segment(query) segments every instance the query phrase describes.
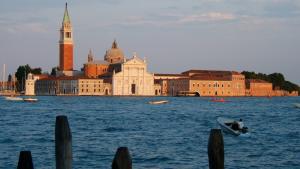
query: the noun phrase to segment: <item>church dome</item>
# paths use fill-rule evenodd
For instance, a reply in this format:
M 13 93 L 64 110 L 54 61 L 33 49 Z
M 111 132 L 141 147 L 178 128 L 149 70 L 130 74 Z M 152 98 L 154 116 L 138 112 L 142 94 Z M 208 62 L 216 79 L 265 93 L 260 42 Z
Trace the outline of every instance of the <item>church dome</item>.
M 123 61 L 124 59 L 124 55 L 123 51 L 119 48 L 118 49 L 118 45 L 116 41 L 117 40 L 115 40 L 112 45 L 111 49 L 107 50 L 105 56 L 104 55 L 104 60 L 108 61 L 106 62 L 114 63 L 118 63 Z

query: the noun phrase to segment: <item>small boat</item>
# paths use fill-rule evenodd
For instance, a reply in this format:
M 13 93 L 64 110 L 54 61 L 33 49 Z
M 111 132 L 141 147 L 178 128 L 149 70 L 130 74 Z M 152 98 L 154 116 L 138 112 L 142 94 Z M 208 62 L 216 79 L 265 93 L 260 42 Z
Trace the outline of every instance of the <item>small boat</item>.
M 248 133 L 248 128 L 246 127 L 241 128 L 243 129 L 239 129 L 239 126 L 238 121 L 231 119 L 230 119 L 219 117 L 217 120 L 218 123 L 223 131 L 234 135 L 237 136 L 241 135 L 239 134 L 244 134 Z
M 165 104 L 169 102 L 166 100 L 162 100 L 160 101 L 150 101 L 149 104 Z
M 14 101 L 23 101 L 23 98 L 14 96 L 7 96 L 6 95 L 5 100 Z
M 223 98 L 216 99 L 218 98 L 216 98 L 212 98 L 211 101 L 214 102 L 225 102 L 227 101 Z
M 294 103 L 295 108 L 300 108 L 300 103 Z
M 26 102 L 37 102 L 39 100 L 35 98 L 24 98 L 23 100 Z

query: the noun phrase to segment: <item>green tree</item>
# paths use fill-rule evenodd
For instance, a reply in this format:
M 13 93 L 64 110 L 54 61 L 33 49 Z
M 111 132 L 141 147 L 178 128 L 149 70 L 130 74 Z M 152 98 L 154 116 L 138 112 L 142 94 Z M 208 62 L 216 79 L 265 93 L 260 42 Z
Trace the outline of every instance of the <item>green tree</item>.
M 56 76 L 57 72 L 59 69 L 58 67 L 53 67 L 51 71 L 51 76 Z
M 27 63 L 26 65 L 22 65 L 18 67 L 17 72 L 16 71 L 15 75 L 17 79 L 17 90 L 19 91 L 23 91 L 25 87 L 25 81 L 27 77 L 27 76 L 29 73 L 36 74 L 41 74 L 42 70 L 41 68 L 34 68 L 32 69 Z
M 30 73 L 37 75 L 43 74 L 42 73 L 42 69 L 40 68 L 33 68 L 35 69 L 31 69 Z
M 259 79 L 267 81 L 273 84 L 273 88 L 275 88 L 279 87 L 279 88 L 290 92 L 293 91 L 298 91 L 300 95 L 300 87 L 297 85 L 289 81 L 286 81 L 283 74 L 279 73 L 274 73 L 267 75 L 262 73 L 258 73 L 246 71 L 243 71 L 242 74 L 244 74 L 246 79 Z
M 285 85 L 285 80 L 284 76 L 280 73 L 273 73 L 269 75 L 268 76 L 270 80 L 270 82 L 271 82 L 273 83 L 273 87 L 279 87 L 283 89 L 284 83 Z

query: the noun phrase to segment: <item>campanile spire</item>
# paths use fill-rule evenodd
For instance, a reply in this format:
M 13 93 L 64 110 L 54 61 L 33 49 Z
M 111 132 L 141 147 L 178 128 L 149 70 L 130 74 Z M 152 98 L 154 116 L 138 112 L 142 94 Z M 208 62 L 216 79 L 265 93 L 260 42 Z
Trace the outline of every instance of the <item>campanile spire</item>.
M 67 4 L 66 2 L 65 9 L 62 24 L 60 31 L 59 52 L 59 67 L 60 71 L 72 71 L 73 69 L 73 42 L 72 27 L 71 22 L 68 11 Z

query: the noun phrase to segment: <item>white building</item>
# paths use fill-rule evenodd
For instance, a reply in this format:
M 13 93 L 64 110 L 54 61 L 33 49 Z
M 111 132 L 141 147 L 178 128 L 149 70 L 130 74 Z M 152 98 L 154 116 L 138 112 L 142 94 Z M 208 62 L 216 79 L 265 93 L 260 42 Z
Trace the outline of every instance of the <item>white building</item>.
M 122 63 L 121 67 L 121 71 L 120 71 L 116 73 L 114 71 L 112 78 L 112 89 L 113 95 L 123 95 L 144 96 L 150 96 L 154 95 L 154 75 L 150 73 L 147 72 L 147 65 L 146 61 L 141 59 L 134 55 L 133 58 L 130 59 Z
M 25 95 L 35 95 L 35 84 L 36 80 L 40 79 L 39 78 L 38 76 L 35 76 L 31 73 L 29 73 L 26 80 L 25 85 L 26 83 L 25 88 Z

